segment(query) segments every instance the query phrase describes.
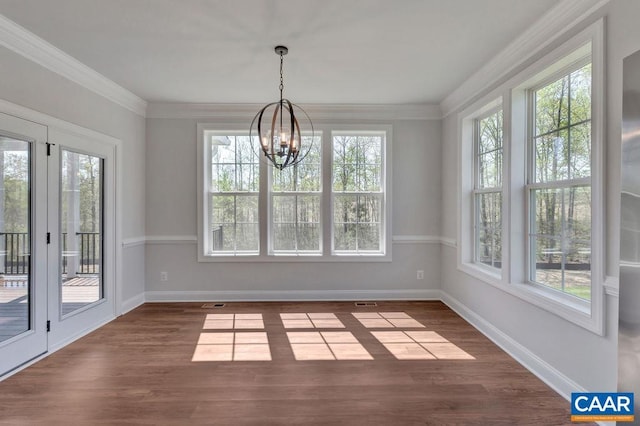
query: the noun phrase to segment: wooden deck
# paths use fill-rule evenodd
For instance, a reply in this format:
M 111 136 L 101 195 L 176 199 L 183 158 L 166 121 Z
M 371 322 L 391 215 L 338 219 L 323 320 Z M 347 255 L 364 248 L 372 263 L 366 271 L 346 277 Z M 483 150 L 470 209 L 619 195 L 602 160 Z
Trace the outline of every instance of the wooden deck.
M 29 329 L 28 318 L 28 292 L 26 276 L 8 276 L 0 279 L 0 343 Z M 62 286 L 63 296 L 62 313 L 67 314 L 99 299 L 98 277 L 93 276 L 80 276 L 65 281 Z
M 571 425 L 569 404 L 441 302 L 380 302 L 374 307 L 355 307 L 353 303 L 230 303 L 222 308 L 203 308 L 203 303 L 145 304 L 0 383 L 0 424 L 165 425 L 435 425 L 452 424 L 503 425 Z

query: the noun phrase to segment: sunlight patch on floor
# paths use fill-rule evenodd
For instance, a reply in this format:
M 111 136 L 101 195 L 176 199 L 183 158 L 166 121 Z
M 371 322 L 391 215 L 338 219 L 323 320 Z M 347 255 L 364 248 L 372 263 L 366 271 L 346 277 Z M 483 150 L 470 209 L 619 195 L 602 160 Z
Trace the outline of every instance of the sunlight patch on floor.
M 284 328 L 288 329 L 309 328 L 345 328 L 344 324 L 338 319 L 334 313 L 281 313 L 280 315 Z
M 358 313 L 351 313 L 365 328 L 424 328 L 425 326 L 409 316 L 409 315 L 403 312 L 362 312 Z
M 381 343 L 399 360 L 434 359 L 447 359 L 451 360 L 476 359 L 434 331 L 371 331 L 372 335 Z
M 248 314 L 207 314 L 204 324 L 203 329 L 207 330 L 214 329 L 264 329 L 264 324 L 262 314 L 258 313 L 252 313 Z
M 271 354 L 268 340 L 266 332 L 205 332 L 200 334 L 199 340 L 192 358 L 193 362 L 208 361 L 271 361 Z
M 358 341 L 351 332 L 287 332 L 287 336 L 296 360 L 300 361 L 309 360 L 372 360 L 373 358 L 369 353 Z

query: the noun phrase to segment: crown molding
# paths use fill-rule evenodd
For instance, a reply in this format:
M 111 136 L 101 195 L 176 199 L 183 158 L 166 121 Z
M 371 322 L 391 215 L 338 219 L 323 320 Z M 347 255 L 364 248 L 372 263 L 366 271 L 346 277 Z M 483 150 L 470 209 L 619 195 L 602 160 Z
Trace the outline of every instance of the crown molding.
M 563 0 L 545 14 L 492 59 L 483 66 L 443 100 L 440 105 L 443 118 L 463 107 L 466 103 L 503 78 L 527 60 L 548 46 L 588 16 L 609 3 L 611 0 Z
M 141 116 L 145 117 L 147 102 L 61 50 L 0 14 L 0 45 L 40 65 L 49 70 L 62 76 L 87 89 Z
M 427 104 L 392 104 L 388 105 L 380 104 L 306 104 L 301 105 L 313 120 L 440 120 L 442 116 L 439 105 Z M 188 119 L 252 119 L 255 115 L 264 105 L 260 104 L 233 104 L 211 103 L 148 103 L 146 117 L 151 118 Z

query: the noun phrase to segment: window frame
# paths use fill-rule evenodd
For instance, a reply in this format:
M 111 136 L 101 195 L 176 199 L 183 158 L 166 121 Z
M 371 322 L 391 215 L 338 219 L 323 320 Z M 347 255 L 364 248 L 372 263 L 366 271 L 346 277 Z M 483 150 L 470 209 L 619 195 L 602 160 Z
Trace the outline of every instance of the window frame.
M 272 248 L 272 212 L 271 171 L 266 159 L 260 155 L 260 185 L 258 206 L 260 249 L 259 254 L 231 256 L 205 253 L 207 247 L 204 234 L 207 227 L 205 221 L 209 213 L 206 204 L 206 191 L 205 176 L 210 154 L 207 151 L 207 142 L 204 136 L 206 131 L 225 132 L 236 135 L 248 126 L 245 122 L 231 122 L 227 123 L 197 122 L 197 239 L 198 247 L 197 262 L 347 262 L 392 262 L 392 185 L 391 181 L 392 171 L 392 124 L 335 124 L 319 120 L 314 122 L 315 135 L 322 134 L 321 163 L 322 177 L 320 198 L 321 210 L 321 243 L 322 250 L 321 254 L 293 253 L 273 253 Z M 331 215 L 333 210 L 332 187 L 332 136 L 333 132 L 380 132 L 384 133 L 383 160 L 383 206 L 382 245 L 385 252 L 381 254 L 363 253 L 359 254 L 351 253 L 337 254 L 332 251 L 333 231 L 333 221 Z
M 525 69 L 498 85 L 459 113 L 457 126 L 459 147 L 458 168 L 460 178 L 457 257 L 458 270 L 598 335 L 604 335 L 605 300 L 604 293 L 605 272 L 604 263 L 605 240 L 604 231 L 605 206 L 604 201 L 604 110 L 604 22 L 600 19 L 528 65 Z M 531 208 L 527 189 L 530 157 L 529 142 L 532 130 L 528 112 L 531 108 L 529 91 L 576 63 L 586 56 L 590 56 L 592 69 L 591 102 L 591 209 L 591 300 L 587 301 L 529 282 L 529 219 Z M 503 107 L 503 142 L 504 152 L 503 181 L 502 272 L 494 273 L 473 263 L 473 233 L 471 196 L 473 188 L 473 120 L 493 105 L 501 103 Z
M 474 229 L 473 236 L 474 240 L 473 245 L 473 262 L 480 267 L 489 268 L 490 273 L 496 273 L 502 269 L 479 261 L 479 255 L 480 241 L 479 234 L 480 230 L 479 219 L 479 196 L 485 194 L 499 194 L 502 200 L 504 196 L 504 164 L 505 160 L 504 155 L 504 113 L 501 102 L 498 106 L 488 106 L 482 109 L 482 113 L 473 119 L 473 145 L 474 167 L 473 174 L 474 178 L 473 193 L 473 223 Z M 498 113 L 502 114 L 502 137 L 500 149 L 501 153 L 501 162 L 500 169 L 503 173 L 500 177 L 500 186 L 480 188 L 479 184 L 480 174 L 480 158 L 482 154 L 487 154 L 488 152 L 480 152 L 480 122 Z M 500 232 L 502 232 L 502 223 L 504 222 L 503 207 L 501 202 L 500 209 L 500 215 L 501 221 L 499 227 Z M 502 255 L 500 261 L 502 264 Z

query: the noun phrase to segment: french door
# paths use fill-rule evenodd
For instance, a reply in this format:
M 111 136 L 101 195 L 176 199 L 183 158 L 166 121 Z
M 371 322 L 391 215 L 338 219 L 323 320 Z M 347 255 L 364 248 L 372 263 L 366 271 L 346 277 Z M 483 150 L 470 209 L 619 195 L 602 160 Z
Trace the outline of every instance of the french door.
M 56 349 L 114 317 L 113 277 L 114 265 L 114 148 L 89 138 L 0 113 L 0 377 L 6 373 L 50 350 Z
M 47 162 L 46 153 L 47 127 L 0 113 L 0 375 L 47 351 L 47 248 L 46 238 L 47 226 Z

